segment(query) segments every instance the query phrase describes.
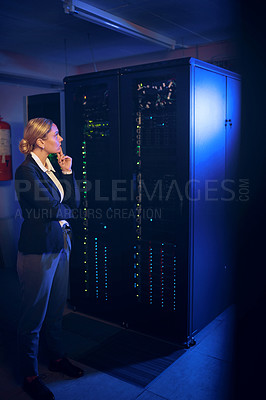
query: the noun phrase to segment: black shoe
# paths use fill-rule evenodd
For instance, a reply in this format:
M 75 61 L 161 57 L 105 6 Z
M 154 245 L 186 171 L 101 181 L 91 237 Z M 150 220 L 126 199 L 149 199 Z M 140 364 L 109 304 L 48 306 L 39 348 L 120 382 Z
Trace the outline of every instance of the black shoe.
M 30 382 L 26 379 L 24 380 L 23 387 L 24 391 L 28 393 L 33 399 L 38 400 L 53 400 L 55 399 L 54 395 L 42 381 L 39 377 L 38 375 L 37 377 Z
M 78 367 L 73 365 L 67 358 L 63 358 L 58 361 L 51 361 L 49 365 L 49 370 L 59 372 L 65 373 L 64 374 L 74 378 L 78 378 L 84 375 L 84 371 Z

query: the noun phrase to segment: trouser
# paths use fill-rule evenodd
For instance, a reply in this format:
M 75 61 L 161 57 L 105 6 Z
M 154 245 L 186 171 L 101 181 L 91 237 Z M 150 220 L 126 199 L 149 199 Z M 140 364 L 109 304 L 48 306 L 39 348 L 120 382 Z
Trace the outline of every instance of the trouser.
M 19 252 L 17 260 L 17 268 L 20 284 L 22 297 L 21 304 L 21 312 L 18 330 L 18 354 L 22 377 L 38 375 L 38 362 L 39 338 L 41 327 L 44 332 L 47 346 L 49 360 L 54 360 L 64 356 L 64 351 L 62 347 L 61 331 L 62 329 L 62 318 L 67 296 L 69 268 L 69 259 L 71 247 L 71 240 L 67 229 L 62 228 L 64 237 L 64 248 L 59 253 L 49 254 L 51 253 L 25 255 Z

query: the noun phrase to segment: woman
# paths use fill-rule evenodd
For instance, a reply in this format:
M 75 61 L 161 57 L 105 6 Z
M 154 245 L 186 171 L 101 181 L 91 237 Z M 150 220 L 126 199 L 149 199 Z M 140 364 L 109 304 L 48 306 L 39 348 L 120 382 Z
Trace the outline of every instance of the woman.
M 61 325 L 63 312 L 66 300 L 68 283 L 68 267 L 71 244 L 70 235 L 70 227 L 67 220 L 73 216 L 73 210 L 76 206 L 75 195 L 75 183 L 71 168 L 72 160 L 69 156 L 65 156 L 62 151 L 61 144 L 63 139 L 59 134 L 57 126 L 50 119 L 36 118 L 29 121 L 24 131 L 24 138 L 20 141 L 19 148 L 26 158 L 16 171 L 15 178 L 16 193 L 21 207 L 24 220 L 21 229 L 18 248 L 17 268 L 22 294 L 21 314 L 18 330 L 18 344 L 20 365 L 23 376 L 23 389 L 35 399 L 54 399 L 54 394 L 43 384 L 38 375 L 38 357 L 39 337 L 41 328 L 45 335 L 50 363 L 48 368 L 53 371 L 59 371 L 73 377 L 79 377 L 83 375 L 83 371 L 64 357 L 61 338 Z M 51 153 L 56 153 L 61 172 L 55 171 L 48 157 Z

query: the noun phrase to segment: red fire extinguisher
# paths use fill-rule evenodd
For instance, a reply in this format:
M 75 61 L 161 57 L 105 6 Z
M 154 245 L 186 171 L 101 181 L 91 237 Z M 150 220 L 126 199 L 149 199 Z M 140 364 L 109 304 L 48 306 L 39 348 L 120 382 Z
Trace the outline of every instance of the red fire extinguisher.
M 3 181 L 12 180 L 12 167 L 11 146 L 11 142 L 10 125 L 6 122 L 2 121 L 2 117 L 0 117 L 0 181 Z

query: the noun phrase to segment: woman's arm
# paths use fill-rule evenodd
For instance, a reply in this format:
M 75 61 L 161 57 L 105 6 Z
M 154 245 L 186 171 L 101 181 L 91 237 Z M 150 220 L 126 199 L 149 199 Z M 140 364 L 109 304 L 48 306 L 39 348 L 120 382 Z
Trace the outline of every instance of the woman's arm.
M 80 199 L 79 192 L 75 178 L 73 173 L 71 169 L 72 167 L 72 158 L 64 154 L 61 147 L 61 151 L 57 153 L 57 162 L 60 167 L 61 171 L 60 181 L 64 189 L 64 197 L 62 203 L 67 204 L 71 209 L 77 208 Z
M 72 209 L 73 209 L 77 208 L 79 204 L 80 198 L 78 187 L 75 178 L 74 173 L 66 175 L 66 174 L 61 173 L 59 179 L 61 184 L 62 184 L 64 191 L 64 197 L 62 203 L 67 205 Z

